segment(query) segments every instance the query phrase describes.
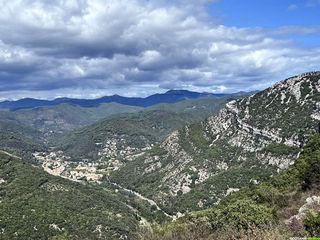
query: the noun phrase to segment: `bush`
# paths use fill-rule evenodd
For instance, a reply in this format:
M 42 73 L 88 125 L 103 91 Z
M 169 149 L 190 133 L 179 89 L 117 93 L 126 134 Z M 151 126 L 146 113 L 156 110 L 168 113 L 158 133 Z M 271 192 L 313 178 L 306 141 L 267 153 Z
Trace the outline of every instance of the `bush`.
M 305 228 L 309 236 L 320 236 L 320 214 L 318 214 L 312 211 L 310 211 L 307 216 L 304 222 Z
M 303 153 L 298 162 L 297 161 L 297 166 L 296 166 L 300 173 L 300 177 L 301 179 L 304 183 L 304 188 L 308 189 L 309 188 L 319 188 L 320 184 L 320 135 L 318 134 L 311 138 L 304 149 Z
M 261 204 L 257 204 L 257 203 L 250 199 L 240 199 L 229 205 L 225 206 L 222 210 L 213 212 L 215 213 L 211 215 L 211 220 L 210 220 L 212 224 L 214 229 L 218 229 L 225 225 L 234 227 L 237 229 L 244 229 L 246 230 L 256 226 L 262 226 L 269 225 L 274 221 L 275 217 L 272 209 L 265 206 Z
M 298 154 L 300 150 L 298 147 L 292 147 L 282 144 L 275 143 L 271 143 L 264 149 L 265 151 L 273 153 L 275 155 L 279 156 L 284 155 L 286 156 L 292 154 Z
M 267 183 L 261 183 L 255 190 L 255 196 L 254 196 L 259 203 L 266 203 L 275 206 L 275 205 L 281 207 L 286 205 L 288 200 L 286 196 L 277 188 Z

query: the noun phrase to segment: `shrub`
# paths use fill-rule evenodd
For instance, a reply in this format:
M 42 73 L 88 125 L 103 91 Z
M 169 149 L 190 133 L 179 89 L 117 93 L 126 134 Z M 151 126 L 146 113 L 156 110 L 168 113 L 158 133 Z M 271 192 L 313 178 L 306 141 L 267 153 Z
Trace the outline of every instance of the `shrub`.
M 318 134 L 311 138 L 304 149 L 303 153 L 298 162 L 296 166 L 299 171 L 301 180 L 305 183 L 304 184 L 305 188 L 318 188 L 320 185 L 320 135 Z
M 305 228 L 309 236 L 320 236 L 320 214 L 318 214 L 312 211 L 310 211 L 307 216 L 304 222 Z
M 273 205 L 281 206 L 285 206 L 287 202 L 287 199 L 285 195 L 277 188 L 267 183 L 262 183 L 255 189 L 256 199 L 258 202 L 263 203 L 267 203 Z
M 219 214 L 213 216 L 212 214 L 211 223 L 213 224 L 213 228 L 219 228 L 224 225 L 233 226 L 238 229 L 249 229 L 255 226 L 260 226 L 269 225 L 274 221 L 275 217 L 272 209 L 265 206 L 261 204 L 257 204 L 257 203 L 250 199 L 240 199 L 223 208 L 221 211 L 215 212 Z

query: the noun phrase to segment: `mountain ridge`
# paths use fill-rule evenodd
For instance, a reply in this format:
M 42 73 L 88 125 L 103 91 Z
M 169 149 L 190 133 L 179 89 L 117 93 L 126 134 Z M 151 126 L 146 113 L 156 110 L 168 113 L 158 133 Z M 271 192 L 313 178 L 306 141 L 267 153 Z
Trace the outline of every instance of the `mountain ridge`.
M 130 106 L 143 107 L 149 107 L 161 103 L 176 103 L 188 99 L 196 99 L 202 97 L 218 97 L 230 96 L 237 95 L 235 96 L 249 95 L 245 92 L 226 94 L 202 93 L 185 90 L 170 90 L 166 92 L 154 94 L 143 98 L 141 97 L 125 97 L 117 95 L 106 96 L 94 99 L 83 99 L 67 98 L 65 97 L 61 98 L 57 98 L 53 100 L 45 100 L 29 98 L 25 98 L 14 101 L 7 101 L 0 102 L 0 109 L 8 109 L 12 111 L 31 108 L 49 106 L 54 106 L 65 103 L 77 105 L 83 107 L 96 107 L 104 103 L 112 103 L 112 102 Z

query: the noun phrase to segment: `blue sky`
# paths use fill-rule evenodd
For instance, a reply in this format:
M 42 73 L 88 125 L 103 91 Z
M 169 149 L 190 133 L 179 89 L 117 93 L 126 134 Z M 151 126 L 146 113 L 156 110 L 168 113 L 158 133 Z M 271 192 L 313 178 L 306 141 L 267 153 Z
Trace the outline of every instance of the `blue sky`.
M 316 26 L 320 24 L 320 2 L 315 1 L 301 0 L 247 0 L 243 1 L 235 0 L 222 0 L 216 3 L 210 4 L 209 11 L 213 16 L 218 15 L 222 16 L 224 25 L 240 27 L 254 27 L 275 28 L 285 26 L 306 26 L 304 27 Z
M 51 99 L 57 97 L 93 98 L 105 95 L 117 94 L 129 96 L 144 96 L 173 89 L 186 89 L 196 91 L 217 92 L 228 92 L 260 90 L 288 77 L 308 71 L 320 70 L 320 0 L 174 0 L 59 0 L 0 0 L 0 100 L 33 97 Z
M 220 16 L 220 20 L 222 24 L 230 27 L 251 28 L 263 28 L 270 29 L 281 28 L 287 26 L 304 27 L 308 28 L 313 27 L 320 27 L 320 1 L 316 0 L 247 0 L 243 1 L 235 0 L 223 0 L 210 4 L 207 9 L 212 16 Z M 313 47 L 320 46 L 320 32 L 318 31 L 317 33 L 304 35 L 294 34 L 289 34 L 282 37 L 288 39 L 288 38 L 305 47 Z

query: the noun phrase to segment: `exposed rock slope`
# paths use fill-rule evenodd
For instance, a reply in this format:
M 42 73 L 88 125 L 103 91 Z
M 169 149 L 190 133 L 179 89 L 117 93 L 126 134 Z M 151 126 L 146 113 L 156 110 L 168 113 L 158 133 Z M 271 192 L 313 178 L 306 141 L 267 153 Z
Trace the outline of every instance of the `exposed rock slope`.
M 167 139 L 147 153 L 114 173 L 112 179 L 153 199 L 172 211 L 181 211 L 204 208 L 220 201 L 223 197 L 252 182 L 257 183 L 260 178 L 267 177 L 282 169 L 286 168 L 294 162 L 307 136 L 316 131 L 320 113 L 320 72 L 313 72 L 290 78 L 252 96 L 228 103 L 226 107 L 216 116 L 211 117 L 203 122 L 186 127 L 182 130 L 173 132 Z

